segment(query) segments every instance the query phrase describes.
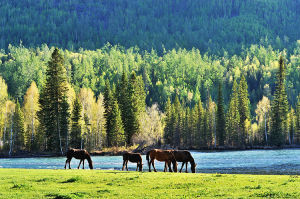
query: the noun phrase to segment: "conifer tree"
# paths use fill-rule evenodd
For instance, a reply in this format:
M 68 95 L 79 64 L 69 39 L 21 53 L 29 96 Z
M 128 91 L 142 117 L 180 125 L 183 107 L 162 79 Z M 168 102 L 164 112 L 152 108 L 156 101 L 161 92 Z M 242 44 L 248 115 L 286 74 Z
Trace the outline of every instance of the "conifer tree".
M 221 83 L 219 83 L 218 90 L 218 99 L 217 106 L 216 121 L 217 125 L 216 123 L 217 142 L 217 145 L 220 146 L 224 146 L 224 143 L 226 135 L 226 130 L 225 132 L 226 124 L 225 118 L 224 103 L 222 87 Z
M 111 146 L 111 142 L 110 138 L 112 137 L 112 111 L 114 98 L 113 94 L 111 90 L 110 84 L 108 80 L 108 78 L 105 83 L 104 98 L 104 103 L 105 113 L 104 111 L 105 123 L 106 132 L 107 146 L 109 147 Z
M 271 110 L 271 125 L 270 140 L 271 144 L 275 146 L 279 146 L 283 145 L 285 141 L 284 136 L 287 130 L 286 127 L 288 111 L 288 105 L 287 96 L 285 88 L 285 66 L 284 61 L 282 56 L 281 55 L 279 62 L 279 70 L 277 76 L 276 87 L 274 96 L 274 100 L 272 101 Z
M 165 121 L 164 138 L 165 143 L 170 144 L 172 141 L 173 136 L 173 132 L 172 115 L 172 105 L 169 97 L 167 100 L 167 102 L 165 108 L 165 116 L 166 114 Z
M 145 112 L 145 106 L 146 108 L 145 101 L 145 97 L 144 84 L 142 78 L 136 76 L 135 72 L 132 72 L 130 77 L 128 89 L 129 97 L 129 104 L 130 106 L 126 123 L 127 129 L 127 144 L 131 144 L 131 139 L 133 135 L 138 134 L 140 130 L 139 117 L 141 114 Z
M 233 146 L 238 146 L 240 143 L 239 144 L 240 125 L 239 103 L 238 96 L 238 86 L 236 80 L 234 80 L 233 85 L 231 97 L 230 101 L 229 106 L 228 112 L 226 118 L 226 130 L 227 140 L 227 144 Z
M 174 126 L 174 130 L 173 139 L 172 141 L 174 146 L 180 146 L 181 134 L 182 129 L 181 126 L 181 104 L 177 95 L 176 95 L 173 106 L 174 112 L 174 119 L 175 121 Z
M 288 134 L 288 138 L 289 144 L 294 144 L 295 135 L 296 127 L 296 119 L 295 112 L 293 108 L 292 107 L 288 115 L 289 120 L 288 129 L 289 127 L 288 132 L 289 130 Z
M 14 141 L 13 146 L 14 146 L 13 148 L 18 151 L 19 150 L 24 150 L 25 148 L 25 144 L 26 142 L 25 137 L 24 122 L 24 118 L 22 110 L 21 110 L 19 102 L 17 102 L 14 115 L 13 116 L 13 143 Z
M 195 140 L 196 138 L 196 146 L 202 146 L 204 142 L 203 140 L 205 135 L 204 130 L 204 122 L 205 110 L 203 108 L 201 100 L 201 97 L 199 97 L 200 100 L 198 101 L 197 110 L 198 115 L 197 116 L 197 131 L 196 129 L 197 134 L 194 136 L 196 136 Z
M 70 115 L 71 117 L 70 110 L 70 106 L 68 102 L 68 100 L 66 96 L 64 96 L 63 99 L 61 106 L 60 123 L 60 129 L 62 140 L 62 145 L 65 151 L 69 148 L 68 143 L 69 145 L 69 133 Z
M 67 81 L 66 76 L 66 72 L 64 66 L 64 60 L 62 56 L 57 48 L 53 52 L 50 60 L 48 63 L 48 67 L 46 73 L 46 80 L 45 85 L 42 90 L 39 101 L 40 101 L 41 108 L 39 112 L 39 116 L 40 122 L 45 132 L 47 142 L 46 143 L 46 148 L 48 151 L 52 151 L 59 152 L 63 153 L 61 139 L 60 125 L 61 113 L 61 109 L 63 102 L 63 98 L 67 91 L 66 82 Z
M 126 138 L 122 121 L 121 112 L 118 105 L 116 98 L 113 103 L 111 117 L 112 115 L 111 124 L 111 133 L 107 136 L 110 136 L 111 144 L 109 145 L 114 146 L 124 146 L 126 142 Z
M 239 110 L 241 131 L 240 133 L 239 140 L 240 144 L 245 146 L 246 142 L 246 138 L 248 133 L 247 129 L 247 125 L 250 121 L 250 103 L 248 95 L 248 86 L 245 78 L 244 75 L 242 75 L 239 86 L 239 91 L 238 89 L 239 95 L 239 106 L 238 104 Z
M 69 146 L 72 148 L 81 148 L 82 130 L 82 106 L 77 96 L 73 104 L 72 118 L 71 119 L 72 125 L 70 135 L 70 141 Z
M 126 138 L 127 144 L 130 144 L 130 139 L 131 134 L 130 132 L 131 126 L 129 118 L 131 111 L 131 101 L 129 93 L 129 84 L 127 74 L 124 72 L 123 71 L 121 79 L 117 87 L 117 91 L 116 96 L 117 94 L 118 103 L 120 108 L 122 119 L 123 124 Z

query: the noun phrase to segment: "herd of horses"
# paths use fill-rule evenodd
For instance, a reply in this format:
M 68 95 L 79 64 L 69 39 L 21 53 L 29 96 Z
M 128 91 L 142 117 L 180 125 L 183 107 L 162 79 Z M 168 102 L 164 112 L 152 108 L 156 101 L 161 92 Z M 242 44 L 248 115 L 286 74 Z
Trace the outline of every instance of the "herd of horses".
M 186 165 L 186 172 L 188 172 L 188 163 L 190 163 L 192 173 L 196 173 L 195 172 L 196 165 L 194 159 L 189 151 L 183 150 L 168 150 L 154 149 L 147 152 L 146 157 L 147 163 L 148 161 L 149 172 L 151 172 L 151 164 L 154 171 L 157 172 L 155 167 L 154 160 L 165 162 L 164 171 L 165 173 L 169 168 L 169 172 L 177 172 L 177 162 L 182 162 L 181 168 L 179 172 L 182 172 L 183 166 Z M 88 162 L 90 169 L 93 169 L 93 163 L 90 155 L 86 150 L 76 149 L 69 149 L 66 154 L 67 159 L 65 163 L 65 168 L 66 170 L 68 163 L 71 170 L 70 163 L 72 158 L 79 159 L 81 160 L 78 166 L 79 170 L 81 163 L 83 163 L 83 170 L 84 168 L 84 164 L 85 158 Z M 128 172 L 128 166 L 127 168 L 128 161 L 138 164 L 136 170 L 143 171 L 143 163 L 141 154 L 137 153 L 125 152 L 123 155 L 123 165 L 122 170 L 126 169 Z M 173 171 L 172 169 L 173 166 Z

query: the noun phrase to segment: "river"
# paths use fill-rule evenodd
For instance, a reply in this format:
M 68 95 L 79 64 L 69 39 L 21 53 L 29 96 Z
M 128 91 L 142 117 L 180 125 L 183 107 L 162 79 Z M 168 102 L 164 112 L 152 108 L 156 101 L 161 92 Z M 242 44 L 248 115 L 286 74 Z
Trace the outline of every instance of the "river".
M 284 149 L 280 150 L 257 150 L 235 151 L 211 152 L 207 152 L 191 151 L 197 165 L 196 170 L 197 172 L 206 173 L 236 173 L 259 174 L 300 174 L 300 149 Z M 66 158 L 62 157 L 42 157 L 40 158 L 6 158 L 0 159 L 0 168 L 17 168 L 40 169 L 63 169 Z M 122 156 L 93 156 L 94 169 L 121 170 L 122 166 Z M 155 161 L 156 168 L 162 172 L 164 164 L 159 162 Z M 79 160 L 73 159 L 71 162 L 71 167 L 76 169 L 79 162 Z M 143 155 L 144 171 L 148 171 L 148 167 L 145 156 Z M 135 170 L 137 164 L 129 163 L 128 166 L 129 170 Z M 177 167 L 181 168 L 181 163 L 179 163 Z M 88 167 L 87 161 L 85 165 L 87 169 Z M 190 164 L 189 166 L 189 173 L 190 171 Z

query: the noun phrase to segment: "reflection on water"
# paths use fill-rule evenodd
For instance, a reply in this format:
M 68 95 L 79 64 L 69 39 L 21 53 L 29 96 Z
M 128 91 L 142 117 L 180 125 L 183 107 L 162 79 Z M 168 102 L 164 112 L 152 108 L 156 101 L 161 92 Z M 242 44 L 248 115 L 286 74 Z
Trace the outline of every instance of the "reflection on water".
M 215 152 L 199 152 L 193 151 L 192 154 L 197 164 L 197 172 L 208 173 L 243 173 L 266 174 L 300 174 L 300 149 L 286 149 L 282 150 L 261 150 L 239 151 Z M 0 168 L 21 168 L 44 169 L 63 169 L 66 158 L 60 157 L 55 158 L 12 158 L 0 159 Z M 123 161 L 121 156 L 93 156 L 94 168 L 97 169 L 121 170 Z M 80 160 L 72 159 L 71 164 L 71 168 L 77 168 Z M 156 161 L 155 163 L 157 170 L 163 170 L 164 164 Z M 144 171 L 148 171 L 148 165 L 145 157 L 143 155 Z M 136 170 L 136 164 L 128 163 L 129 170 Z M 88 167 L 87 161 L 85 162 L 86 169 Z M 177 167 L 181 168 L 181 163 L 179 163 Z

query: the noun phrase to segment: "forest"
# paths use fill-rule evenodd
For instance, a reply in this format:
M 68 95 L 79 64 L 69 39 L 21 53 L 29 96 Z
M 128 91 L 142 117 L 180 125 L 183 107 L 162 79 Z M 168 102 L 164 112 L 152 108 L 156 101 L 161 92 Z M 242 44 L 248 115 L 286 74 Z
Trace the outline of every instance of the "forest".
M 2 0 L 0 4 L 0 143 L 1 151 L 12 153 L 20 151 L 52 151 L 62 153 L 69 147 L 84 148 L 91 150 L 100 150 L 105 147 L 162 144 L 183 148 L 206 149 L 227 147 L 238 148 L 261 146 L 279 146 L 300 144 L 300 104 L 299 100 L 300 80 L 300 2 L 296 0 L 164 0 L 121 0 L 86 0 L 47 1 L 37 0 Z
M 251 44 L 271 45 L 276 49 L 282 50 L 285 48 L 289 50 L 294 48 L 294 44 L 300 37 L 300 2 L 296 0 L 188 0 L 140 0 L 89 0 L 85 1 L 77 0 L 67 0 L 63 1 L 57 0 L 27 0 L 23 1 L 15 0 L 1 0 L 0 5 L 0 48 L 7 49 L 9 44 L 18 45 L 21 39 L 25 47 L 36 47 L 45 43 L 49 46 L 55 46 L 73 51 L 81 48 L 95 50 L 100 48 L 108 42 L 113 45 L 119 45 L 129 48 L 137 45 L 142 51 L 146 50 L 150 52 L 153 48 L 160 55 L 164 53 L 164 49 L 169 50 L 183 48 L 190 50 L 196 48 L 203 52 L 208 52 L 212 54 L 221 55 L 226 51 L 231 55 L 240 54 L 242 48 L 249 48 Z
M 0 106 L 0 127 L 1 149 L 12 153 L 20 150 L 35 151 L 54 151 L 63 153 L 68 147 L 85 148 L 92 150 L 98 150 L 104 147 L 161 144 L 169 144 L 174 147 L 187 148 L 205 148 L 226 147 L 241 148 L 249 146 L 280 146 L 299 143 L 300 135 L 299 67 L 300 59 L 300 42 L 297 42 L 292 52 L 274 50 L 271 46 L 253 45 L 241 52 L 241 55 L 227 55 L 222 56 L 203 54 L 197 49 L 188 50 L 182 49 L 165 51 L 161 56 L 155 51 L 147 52 L 134 47 L 127 49 L 123 47 L 107 45 L 95 51 L 82 49 L 77 52 L 49 47 L 45 45 L 35 48 L 27 48 L 21 45 L 15 46 L 9 45 L 7 52 L 3 50 L 0 56 L 1 93 Z

